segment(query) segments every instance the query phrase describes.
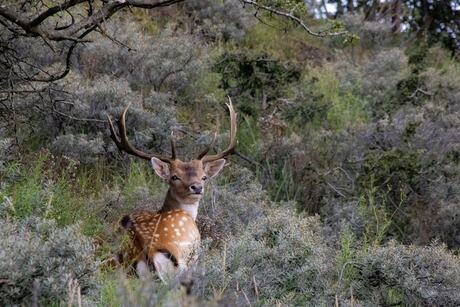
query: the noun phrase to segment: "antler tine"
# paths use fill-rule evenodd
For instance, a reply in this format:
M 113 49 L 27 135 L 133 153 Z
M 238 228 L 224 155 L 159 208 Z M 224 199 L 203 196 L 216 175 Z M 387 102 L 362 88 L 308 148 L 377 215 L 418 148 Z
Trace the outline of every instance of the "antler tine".
M 111 133 L 111 137 L 114 142 L 119 150 L 146 160 L 150 160 L 153 156 L 165 162 L 170 163 L 172 159 L 171 158 L 159 155 L 149 154 L 139 150 L 132 146 L 128 139 L 126 129 L 126 125 L 125 121 L 127 112 L 131 105 L 130 102 L 121 114 L 118 121 L 118 125 L 119 137 L 116 132 L 110 116 L 107 116 L 108 118 Z
M 205 155 L 200 159 L 204 162 L 209 162 L 217 160 L 225 157 L 230 154 L 234 153 L 235 149 L 237 145 L 236 132 L 237 134 L 237 115 L 234 110 L 231 98 L 228 95 L 229 102 L 227 105 L 230 115 L 230 133 L 229 137 L 230 137 L 229 145 L 226 150 L 222 152 L 215 155 Z
M 215 132 L 213 136 L 213 138 L 209 145 L 198 155 L 197 159 L 200 160 L 205 156 L 207 155 L 207 154 L 212 148 L 213 147 L 217 137 L 217 132 Z

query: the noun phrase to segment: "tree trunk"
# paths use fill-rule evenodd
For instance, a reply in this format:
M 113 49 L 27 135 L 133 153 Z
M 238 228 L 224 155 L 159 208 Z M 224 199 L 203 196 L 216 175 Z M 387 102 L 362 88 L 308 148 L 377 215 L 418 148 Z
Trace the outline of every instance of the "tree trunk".
M 421 24 L 419 22 L 419 30 L 417 34 L 418 37 L 421 37 L 426 34 L 426 33 L 429 29 L 430 28 L 433 21 L 433 17 L 432 13 L 429 8 L 429 4 L 427 0 L 422 0 L 422 4 L 421 11 L 422 11 Z
M 352 0 L 347 0 L 347 9 L 348 13 L 353 13 L 354 9 L 354 1 Z
M 402 6 L 402 0 L 395 0 L 392 7 L 392 31 L 393 33 L 400 32 L 401 30 L 401 22 L 402 16 L 401 17 L 402 10 L 401 12 Z
M 368 21 L 375 21 L 377 12 L 379 7 L 379 0 L 374 0 L 371 5 L 372 6 L 367 6 L 367 10 L 365 12 L 365 20 Z
M 342 0 L 336 0 L 337 4 L 336 17 L 338 17 L 343 16 L 344 12 L 343 7 Z

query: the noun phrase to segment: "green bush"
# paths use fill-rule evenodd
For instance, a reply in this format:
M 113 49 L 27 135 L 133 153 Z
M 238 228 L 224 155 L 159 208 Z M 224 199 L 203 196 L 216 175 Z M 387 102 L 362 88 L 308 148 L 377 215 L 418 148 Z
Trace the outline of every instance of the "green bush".
M 206 188 L 205 196 L 201 202 L 198 217 L 198 223 L 203 238 L 211 238 L 214 244 L 223 245 L 220 241 L 229 235 L 236 234 L 245 229 L 248 224 L 257 220 L 263 215 L 264 208 L 268 201 L 266 194 L 262 187 L 255 179 L 254 175 L 247 169 L 241 167 L 233 166 L 227 168 L 224 174 L 220 175 L 220 182 L 224 182 L 227 184 L 218 184 L 210 182 Z
M 32 218 L 19 222 L 0 219 L 0 232 L 1 236 L 0 245 L 0 304 L 7 306 L 14 305 L 30 305 L 34 300 L 42 304 L 56 303 L 60 301 L 65 301 L 68 295 L 68 287 L 71 280 L 77 281 L 81 289 L 82 295 L 91 294 L 96 288 L 96 281 L 95 274 L 97 263 L 94 257 L 94 247 L 90 239 L 82 235 L 78 226 L 70 226 L 59 229 L 54 221 Z
M 296 215 L 290 204 L 285 203 L 279 208 L 268 209 L 266 216 L 251 223 L 236 236 L 231 236 L 220 250 L 210 251 L 205 260 L 206 273 L 201 282 L 205 282 L 204 293 L 211 296 L 219 295 L 238 304 L 243 304 L 247 301 L 262 305 L 313 305 L 321 303 L 329 304 L 333 302 L 331 283 L 334 277 L 333 259 L 330 259 L 331 251 L 325 244 L 321 234 L 321 228 L 317 218 L 300 216 Z
M 237 104 L 242 113 L 255 117 L 257 117 L 266 106 L 267 102 L 275 100 L 285 93 L 289 84 L 298 81 L 301 75 L 299 68 L 294 63 L 288 62 L 282 62 L 265 54 L 258 54 L 232 53 L 228 52 L 223 54 L 217 59 L 213 69 L 222 75 L 221 83 L 221 87 L 230 94 Z
M 389 305 L 389 304 L 406 306 L 410 305 L 423 306 L 456 306 L 460 304 L 460 260 L 455 256 L 449 253 L 444 247 L 434 245 L 423 247 L 405 246 L 392 241 L 386 246 L 372 248 L 358 257 L 357 262 L 359 276 L 352 284 L 353 292 L 358 300 L 362 300 L 363 304 L 382 305 Z

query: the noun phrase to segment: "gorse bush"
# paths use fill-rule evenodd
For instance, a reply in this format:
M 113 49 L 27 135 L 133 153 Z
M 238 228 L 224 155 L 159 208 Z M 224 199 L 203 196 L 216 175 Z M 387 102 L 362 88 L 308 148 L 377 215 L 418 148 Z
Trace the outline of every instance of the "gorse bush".
M 203 227 L 202 234 L 205 238 L 208 236 L 214 239 L 221 240 L 229 235 L 238 233 L 250 223 L 260 218 L 263 214 L 264 206 L 268 201 L 265 193 L 260 184 L 254 181 L 254 177 L 249 170 L 238 167 L 227 167 L 226 179 L 229 183 L 225 185 L 217 185 L 211 184 L 207 189 L 206 195 L 201 202 L 198 223 Z
M 137 24 L 128 22 L 114 22 L 108 24 L 108 32 L 118 36 L 129 48 L 114 45 L 111 40 L 101 40 L 86 48 L 81 49 L 78 55 L 77 71 L 84 76 L 95 78 L 102 75 L 113 76 L 127 80 L 134 91 L 142 91 L 147 95 L 151 90 L 166 93 L 170 92 L 176 94 L 182 90 L 198 75 L 204 67 L 206 55 L 202 54 L 203 49 L 196 46 L 197 39 L 191 35 L 180 35 L 165 31 L 160 35 L 154 35 L 143 32 Z
M 374 59 L 363 68 L 362 77 L 362 94 L 366 99 L 370 105 L 370 109 L 373 113 L 385 111 L 387 113 L 391 113 L 400 106 L 398 105 L 387 104 L 392 101 L 391 97 L 399 83 L 408 76 L 408 60 L 403 51 L 399 49 L 391 49 L 379 52 Z M 396 103 L 403 103 L 400 101 L 396 101 Z M 382 113 L 376 115 L 381 117 Z
M 136 280 L 130 279 L 121 274 L 111 274 L 107 276 L 111 280 L 107 282 L 106 287 L 102 290 L 103 296 L 103 303 L 112 306 L 172 306 L 202 306 L 207 305 L 205 301 L 197 299 L 186 292 L 186 288 L 180 285 L 176 279 L 166 284 L 161 282 L 153 276 L 149 276 L 142 280 Z
M 236 236 L 231 236 L 220 251 L 210 251 L 206 261 L 207 274 L 203 279 L 207 284 L 206 291 L 213 293 L 224 293 L 224 297 L 234 300 L 236 304 L 242 304 L 247 300 L 265 305 L 281 304 L 286 305 L 301 305 L 331 302 L 331 278 L 334 274 L 333 264 L 328 259 L 330 251 L 322 239 L 320 227 L 317 218 L 293 217 L 289 203 L 281 208 L 268 210 L 263 218 L 250 223 L 247 228 Z
M 247 31 L 254 23 L 249 11 L 242 6 L 240 2 L 229 0 L 220 1 L 204 0 L 193 0 L 185 3 L 186 10 L 190 10 L 193 17 L 192 21 L 200 27 L 206 37 L 219 40 L 232 40 L 230 39 L 240 40 L 243 38 Z
M 434 245 L 423 247 L 405 246 L 392 242 L 386 246 L 373 248 L 359 256 L 356 264 L 358 272 L 358 278 L 352 281 L 353 292 L 358 300 L 362 299 L 364 304 L 368 303 L 381 305 L 392 304 L 407 305 L 430 306 L 436 305 L 443 306 L 457 306 L 460 302 L 460 295 L 458 290 L 460 266 L 459 259 L 446 251 L 444 247 Z
M 305 102 L 297 103 L 294 99 L 283 111 L 284 121 L 297 124 L 293 128 L 302 131 L 301 137 L 296 134 L 273 139 L 259 147 L 267 165 L 262 181 L 276 199 L 287 199 L 296 200 L 301 208 L 313 213 L 321 213 L 323 220 L 335 231 L 349 226 L 357 237 L 380 241 L 395 237 L 406 243 L 428 244 L 433 238 L 440 238 L 455 250 L 458 246 L 458 233 L 454 231 L 457 220 L 453 211 L 458 200 L 458 131 L 457 111 L 458 91 L 453 73 L 458 71 L 458 65 L 435 62 L 436 67 L 444 67 L 442 71 L 430 67 L 419 75 L 418 87 L 401 97 L 398 83 L 410 77 L 414 68 L 400 50 L 390 49 L 377 54 L 378 61 L 371 61 L 360 67 L 355 64 L 343 64 L 336 67 L 348 69 L 338 73 L 336 77 L 323 73 L 314 78 L 314 69 L 305 80 L 311 80 L 301 96 Z M 354 108 L 345 102 L 348 96 L 357 102 L 359 112 L 351 113 Z M 346 130 L 341 124 L 341 120 L 348 125 Z M 382 82 L 374 82 L 376 78 L 381 78 Z M 347 112 L 341 111 L 343 105 Z
M 94 274 L 97 268 L 97 263 L 94 257 L 94 248 L 90 239 L 81 235 L 79 227 L 75 225 L 59 229 L 54 221 L 32 218 L 19 223 L 1 219 L 0 224 L 1 233 L 0 248 L 0 275 L 1 279 L 0 290 L 0 301 L 2 305 L 19 305 L 35 303 L 46 304 L 66 300 L 68 294 L 68 285 L 71 280 L 76 280 L 80 286 L 82 295 L 88 294 L 96 289 L 97 282 Z
M 64 155 L 75 158 L 83 163 L 88 163 L 95 162 L 98 156 L 104 155 L 104 143 L 102 138 L 100 134 L 96 135 L 94 139 L 89 139 L 86 134 L 66 134 L 57 136 L 52 145 L 51 150 L 56 153 Z

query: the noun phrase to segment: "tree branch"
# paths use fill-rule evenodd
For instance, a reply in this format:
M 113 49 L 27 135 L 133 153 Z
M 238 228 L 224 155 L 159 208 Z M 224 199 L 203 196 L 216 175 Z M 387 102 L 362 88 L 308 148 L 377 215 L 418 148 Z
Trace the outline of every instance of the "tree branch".
M 58 13 L 66 10 L 77 5 L 89 1 L 87 0 L 68 0 L 62 4 L 52 7 L 41 13 L 36 17 L 30 20 L 26 19 L 20 14 L 9 9 L 4 5 L 0 7 L 0 16 L 6 19 L 6 20 L 22 29 L 27 35 L 33 37 L 40 36 L 46 41 L 62 41 L 67 40 L 75 42 L 85 42 L 78 37 L 81 32 L 89 29 L 93 29 L 98 26 L 111 17 L 111 16 L 125 7 L 134 7 L 150 9 L 168 6 L 185 1 L 183 0 L 122 0 L 106 1 L 98 11 L 91 14 L 77 22 L 70 25 L 71 26 L 53 29 L 43 26 L 44 21 Z
M 28 13 L 24 13 L 21 11 L 15 11 L 5 5 L 0 5 L 0 26 L 3 26 L 16 36 L 40 37 L 50 48 L 54 52 L 54 48 L 51 42 L 64 41 L 69 41 L 72 43 L 65 50 L 65 70 L 55 76 L 45 72 L 48 76 L 40 78 L 26 75 L 23 79 L 27 81 L 42 82 L 52 82 L 63 78 L 70 72 L 70 62 L 73 51 L 79 43 L 90 42 L 85 37 L 97 29 L 114 14 L 126 7 L 135 7 L 149 9 L 164 7 L 185 1 L 186 0 L 120 0 L 100 1 L 103 3 L 97 9 L 92 5 L 95 0 L 65 0 L 62 4 L 50 7 L 40 13 L 35 17 L 26 17 Z M 71 16 L 71 22 L 64 26 L 52 25 L 52 22 L 45 22 L 60 12 L 65 12 Z M 69 9 L 83 3 L 87 3 L 89 8 L 87 16 L 83 16 L 76 21 Z
M 243 4 L 247 4 L 252 6 L 258 10 L 263 10 L 279 16 L 287 18 L 291 20 L 302 27 L 307 33 L 313 36 L 319 37 L 338 36 L 344 35 L 350 33 L 347 31 L 339 31 L 335 32 L 325 31 L 321 31 L 315 32 L 308 26 L 299 18 L 295 16 L 293 10 L 290 12 L 286 12 L 276 9 L 272 7 L 261 4 L 256 1 L 250 0 L 240 0 Z

